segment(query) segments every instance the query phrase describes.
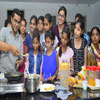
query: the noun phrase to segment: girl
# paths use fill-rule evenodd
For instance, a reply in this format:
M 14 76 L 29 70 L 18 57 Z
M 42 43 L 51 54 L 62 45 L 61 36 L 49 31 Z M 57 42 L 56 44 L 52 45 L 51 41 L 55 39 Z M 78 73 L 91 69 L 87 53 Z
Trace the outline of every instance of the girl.
M 56 77 L 58 73 L 58 68 L 59 64 L 58 66 L 59 61 L 58 63 L 58 57 L 56 51 L 52 49 L 52 46 L 54 42 L 55 37 L 53 32 L 50 31 L 46 32 L 45 37 L 45 38 L 47 50 L 44 56 L 43 57 L 42 72 L 41 76 L 41 80 L 42 82 L 47 81 L 53 81 Z
M 22 18 L 21 21 L 20 28 L 19 32 L 23 40 L 23 56 L 25 53 L 25 45 L 24 45 L 26 34 L 26 28 L 27 24 L 26 19 Z M 25 66 L 24 61 L 25 63 L 25 59 L 24 59 L 22 67 L 18 70 L 21 72 L 24 72 Z
M 40 36 L 38 32 L 39 31 L 35 31 L 33 35 L 32 41 L 33 51 L 30 51 L 29 54 L 29 59 L 28 57 L 29 61 L 29 73 L 32 74 L 40 74 L 40 68 L 42 60 L 42 54 L 41 54 L 39 49 L 40 43 Z
M 32 41 L 32 37 L 34 33 L 35 29 L 36 31 L 37 23 L 37 18 L 34 14 L 30 19 L 30 34 L 27 35 L 25 39 L 25 54 L 31 51 L 33 51 Z
M 74 61 L 74 71 L 75 75 L 80 71 L 82 66 L 86 66 L 87 56 L 87 44 L 86 40 L 82 38 L 83 33 L 84 25 L 82 21 L 77 21 L 75 24 L 74 32 L 75 38 L 73 39 L 71 39 L 70 43 L 70 47 L 73 49 L 74 53 L 73 59 Z
M 73 69 L 74 65 L 73 67 L 73 58 L 74 52 L 73 51 L 68 45 L 70 38 L 70 31 L 68 27 L 64 27 L 62 34 L 61 41 L 62 46 L 61 46 L 56 49 L 59 56 L 59 63 L 66 62 L 68 62 L 70 68 L 70 66 L 72 67 L 70 69 L 73 71 L 74 67 Z
M 45 34 L 43 33 L 44 27 L 44 18 L 45 17 L 41 16 L 38 18 L 38 22 L 37 26 L 40 36 L 40 42 L 41 46 L 44 46 L 42 44 L 43 41 L 42 38 L 42 34 Z M 41 48 L 41 53 L 42 51 L 42 47 Z
M 46 32 L 50 30 L 52 30 L 52 20 L 51 13 L 50 15 L 49 13 L 45 15 L 44 18 L 44 31 Z M 45 38 L 45 34 L 42 34 L 41 38 L 42 42 L 42 48 L 43 54 L 47 49 L 46 50 Z M 55 37 L 55 40 L 53 46 L 53 50 L 55 48 L 58 42 L 57 37 Z
M 95 65 L 93 66 L 97 66 L 97 61 L 100 60 L 100 28 L 98 26 L 94 26 L 92 29 L 90 34 L 91 46 L 88 56 L 87 64 L 90 66 Z
M 44 17 L 42 16 L 41 15 L 38 19 L 37 27 L 39 32 L 40 36 L 43 34 L 44 22 Z
M 66 21 L 67 11 L 65 7 L 63 6 L 61 6 L 58 12 L 58 24 L 53 27 L 53 31 L 57 37 L 57 38 L 59 42 L 58 41 L 58 46 L 62 45 L 61 44 L 61 36 L 64 26 L 69 27 Z

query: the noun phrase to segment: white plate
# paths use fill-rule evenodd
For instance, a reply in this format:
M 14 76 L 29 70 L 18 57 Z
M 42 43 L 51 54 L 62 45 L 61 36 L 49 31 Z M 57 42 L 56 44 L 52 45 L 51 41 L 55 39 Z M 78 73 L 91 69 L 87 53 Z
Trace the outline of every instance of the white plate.
M 92 90 L 100 90 L 100 87 L 92 86 L 88 85 L 88 87 Z
M 55 85 L 46 83 L 44 84 L 43 84 L 39 86 L 40 90 L 40 92 L 51 92 L 55 89 Z

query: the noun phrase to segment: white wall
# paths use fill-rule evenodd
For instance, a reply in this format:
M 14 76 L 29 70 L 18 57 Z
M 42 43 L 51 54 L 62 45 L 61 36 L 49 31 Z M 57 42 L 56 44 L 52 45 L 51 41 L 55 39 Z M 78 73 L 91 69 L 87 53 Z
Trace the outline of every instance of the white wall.
M 32 15 L 34 14 L 38 16 L 43 15 L 45 15 L 47 13 L 51 13 L 52 15 L 56 15 L 57 17 L 57 13 L 60 6 L 62 5 L 66 7 L 68 11 L 67 21 L 69 22 L 73 22 L 74 20 L 75 15 L 76 13 L 80 13 L 85 16 L 87 17 L 87 23 L 86 21 L 87 25 L 87 31 L 90 31 L 91 27 L 93 23 L 93 17 L 94 17 L 93 15 L 94 5 L 87 6 L 89 5 L 85 4 L 87 5 L 83 4 L 82 6 L 82 4 L 78 5 L 74 4 L 65 4 L 67 5 L 63 4 L 50 4 L 44 3 L 46 4 L 42 3 L 32 3 L 16 2 L 0 2 L 0 27 L 2 27 L 4 23 L 4 21 L 7 17 L 7 10 L 12 10 L 14 8 L 18 8 L 25 11 L 25 17 L 28 22 L 29 22 L 29 20 L 31 16 Z
M 94 25 L 99 25 L 100 27 L 100 2 L 99 2 L 95 4 L 94 7 Z

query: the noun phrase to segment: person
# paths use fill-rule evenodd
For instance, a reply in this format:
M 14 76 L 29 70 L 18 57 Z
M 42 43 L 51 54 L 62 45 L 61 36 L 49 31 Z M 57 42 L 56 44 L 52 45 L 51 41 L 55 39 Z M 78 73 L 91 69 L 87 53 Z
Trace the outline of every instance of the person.
M 37 24 L 37 28 L 39 32 L 41 38 L 42 33 L 43 34 L 44 22 L 44 17 L 43 16 L 39 16 Z
M 99 61 L 100 59 L 100 30 L 99 26 L 93 26 L 92 30 L 91 28 L 90 37 L 90 42 L 91 40 L 90 46 L 90 50 L 88 54 L 87 65 L 92 66 L 97 66 L 98 59 Z
M 25 44 L 24 46 L 25 38 L 27 33 L 26 32 L 27 23 L 25 18 L 22 18 L 21 21 L 19 32 L 22 38 L 23 42 L 23 55 L 25 55 Z M 25 67 L 25 63 L 24 62 L 25 62 L 25 58 L 23 58 L 23 64 L 22 65 L 19 70 L 20 72 L 24 72 Z
M 72 49 L 72 48 L 69 47 L 70 33 L 70 29 L 68 27 L 64 27 L 63 30 L 61 39 L 61 43 L 62 45 L 56 49 L 59 57 L 59 64 L 63 62 L 67 62 L 69 64 L 69 68 L 71 71 L 70 75 L 71 73 L 71 75 L 74 74 L 74 68 L 73 59 L 74 53 Z M 57 75 L 59 76 L 59 74 Z M 60 70 L 59 71 L 60 73 Z M 59 78 L 60 77 L 58 77 L 58 78 Z
M 13 9 L 12 15 L 11 18 L 11 26 L 9 27 L 3 27 L 0 32 L 0 48 L 1 52 L 0 67 L 0 72 L 6 73 L 10 72 L 10 73 L 14 71 L 20 67 L 22 65 L 23 61 L 23 56 L 22 58 L 23 53 L 23 49 L 22 46 L 23 48 L 22 39 L 20 35 L 19 36 L 18 30 L 20 25 L 21 17 L 21 11 L 20 13 L 19 9 L 15 9 L 17 8 Z M 16 64 L 16 69 L 15 67 Z M 19 58 L 21 59 L 18 59 Z
M 4 25 L 6 27 L 12 26 L 11 25 L 11 20 L 10 19 L 6 19 Z
M 74 61 L 74 72 L 75 76 L 80 70 L 81 72 L 81 67 L 84 66 L 88 65 L 87 64 L 87 42 L 83 37 L 83 35 L 84 25 L 82 21 L 78 20 L 75 24 L 74 32 L 75 38 L 71 39 L 69 45 L 70 43 L 70 47 L 73 49 L 74 53 L 73 59 Z
M 87 40 L 87 44 L 89 47 L 90 41 L 90 37 L 88 36 L 89 35 L 84 32 L 83 34 L 83 38 Z M 83 16 L 79 13 L 77 13 L 75 17 L 75 22 L 79 21 L 77 20 L 82 20 L 83 22 Z
M 40 44 L 41 44 L 40 48 L 41 50 L 40 51 L 42 52 L 42 40 L 43 42 L 42 38 L 42 34 L 44 34 L 43 30 L 44 32 L 44 17 L 43 16 L 39 16 L 37 26 L 38 32 L 39 30 L 40 38 Z
M 35 31 L 33 35 L 32 41 L 33 51 L 30 51 L 29 54 L 28 58 L 29 64 L 29 68 L 28 69 L 30 74 L 40 74 L 40 68 L 42 61 L 42 53 L 40 53 L 40 36 L 38 31 Z
M 59 9 L 58 14 L 58 24 L 53 27 L 53 31 L 57 37 L 58 41 L 58 46 L 62 45 L 61 44 L 61 37 L 64 26 L 69 27 L 69 26 L 66 21 L 67 11 L 65 7 L 63 6 L 62 5 Z
M 42 49 L 43 54 L 46 50 L 47 50 L 45 42 L 45 34 L 47 31 L 52 30 L 52 19 L 51 14 L 47 13 L 44 17 L 44 29 L 45 33 L 43 34 L 41 35 L 42 45 L 41 43 Z M 53 48 L 54 50 L 58 42 L 58 40 L 56 36 L 55 38 L 53 46 Z
M 55 37 L 53 32 L 52 31 L 48 31 L 47 33 L 46 31 L 45 38 L 47 50 L 45 54 L 43 56 L 42 68 L 41 79 L 42 82 L 51 81 L 52 83 L 55 79 L 58 73 L 59 69 L 59 64 L 57 52 L 54 50 L 53 50 L 52 46 L 54 42 Z
M 32 34 L 33 36 L 35 29 L 36 31 L 37 23 L 37 17 L 34 15 L 32 15 L 30 19 L 30 34 L 27 34 L 25 40 L 25 54 L 31 52 L 29 51 L 33 51 L 32 40 Z

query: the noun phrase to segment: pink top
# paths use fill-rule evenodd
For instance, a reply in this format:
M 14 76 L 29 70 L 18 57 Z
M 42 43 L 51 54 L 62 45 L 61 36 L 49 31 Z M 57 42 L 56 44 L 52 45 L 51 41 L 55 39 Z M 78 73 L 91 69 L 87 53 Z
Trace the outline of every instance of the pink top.
M 68 46 L 66 52 L 62 53 L 61 57 L 59 57 L 59 66 L 61 62 L 68 62 L 70 67 L 70 61 L 74 54 L 73 50 L 69 47 Z M 59 46 L 56 50 L 59 56 L 59 48 L 60 48 Z

